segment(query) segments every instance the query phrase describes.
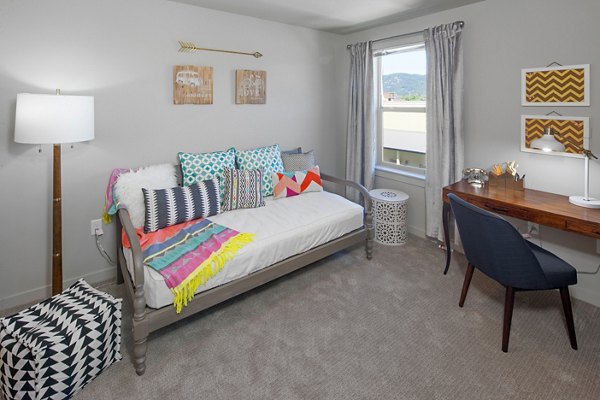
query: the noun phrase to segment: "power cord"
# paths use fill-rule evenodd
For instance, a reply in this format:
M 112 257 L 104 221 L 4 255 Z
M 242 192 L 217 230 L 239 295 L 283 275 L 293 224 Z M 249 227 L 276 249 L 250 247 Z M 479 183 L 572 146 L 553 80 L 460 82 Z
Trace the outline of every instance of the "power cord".
M 98 233 L 99 229 L 96 229 L 94 234 L 95 238 L 96 246 L 102 257 L 111 265 L 116 265 L 116 262 L 112 260 L 112 259 L 105 249 L 103 247 L 100 242 L 100 236 Z

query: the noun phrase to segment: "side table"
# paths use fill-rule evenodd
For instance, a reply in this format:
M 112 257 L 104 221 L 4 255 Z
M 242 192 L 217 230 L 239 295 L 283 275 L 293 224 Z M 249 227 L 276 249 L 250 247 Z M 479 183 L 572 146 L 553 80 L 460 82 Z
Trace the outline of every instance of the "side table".
M 406 215 L 407 217 L 407 204 L 410 197 L 405 193 L 400 191 L 389 189 L 375 189 L 370 191 L 370 195 L 372 200 L 375 229 L 375 240 L 379 243 L 387 245 L 400 245 L 405 243 L 407 238 Z

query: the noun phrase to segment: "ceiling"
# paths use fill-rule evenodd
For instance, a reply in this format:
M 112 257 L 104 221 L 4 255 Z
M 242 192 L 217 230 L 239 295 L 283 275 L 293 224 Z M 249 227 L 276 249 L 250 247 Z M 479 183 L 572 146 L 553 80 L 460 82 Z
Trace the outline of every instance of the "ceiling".
M 477 2 L 483 0 L 299 0 L 171 0 L 176 2 L 189 4 L 211 9 L 238 14 L 340 34 L 346 34 L 377 26 L 421 16 Z

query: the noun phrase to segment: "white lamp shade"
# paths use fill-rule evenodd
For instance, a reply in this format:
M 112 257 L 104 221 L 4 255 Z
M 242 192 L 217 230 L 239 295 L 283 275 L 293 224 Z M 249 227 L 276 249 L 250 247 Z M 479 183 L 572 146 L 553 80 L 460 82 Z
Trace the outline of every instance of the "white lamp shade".
M 15 142 L 37 144 L 52 144 L 82 142 L 94 139 L 94 98 L 90 96 L 74 96 L 39 94 L 17 94 L 15 129 Z
M 530 147 L 535 149 L 539 149 L 548 152 L 565 152 L 565 146 L 561 143 L 551 134 L 545 134 L 540 138 L 536 139 L 531 142 Z

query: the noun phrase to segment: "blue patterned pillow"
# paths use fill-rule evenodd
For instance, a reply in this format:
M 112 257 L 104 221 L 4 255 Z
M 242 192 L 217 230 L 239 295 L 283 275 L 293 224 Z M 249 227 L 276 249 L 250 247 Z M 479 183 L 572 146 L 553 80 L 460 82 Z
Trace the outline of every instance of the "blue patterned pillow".
M 236 151 L 234 147 L 226 151 L 220 151 L 208 153 L 191 153 L 179 152 L 178 156 L 182 172 L 182 185 L 187 186 L 215 177 L 219 179 L 220 197 L 220 201 L 223 202 L 223 172 L 224 168 L 235 168 L 235 160 Z
M 204 181 L 187 186 L 167 189 L 142 189 L 144 197 L 145 209 L 145 216 L 144 233 L 153 232 L 165 227 L 196 219 L 218 214 L 221 212 L 219 196 L 219 185 L 217 177 L 212 179 Z
M 233 210 L 243 208 L 254 208 L 261 207 L 265 205 L 262 188 L 262 171 L 257 169 L 251 170 L 225 169 L 224 174 L 224 183 L 225 189 L 223 207 L 223 211 Z
M 263 174 L 263 196 L 269 196 L 273 194 L 273 186 L 271 178 L 271 174 L 275 172 L 282 172 L 284 171 L 279 144 L 243 151 L 238 151 L 236 155 L 236 160 L 238 167 L 243 170 L 261 169 Z

